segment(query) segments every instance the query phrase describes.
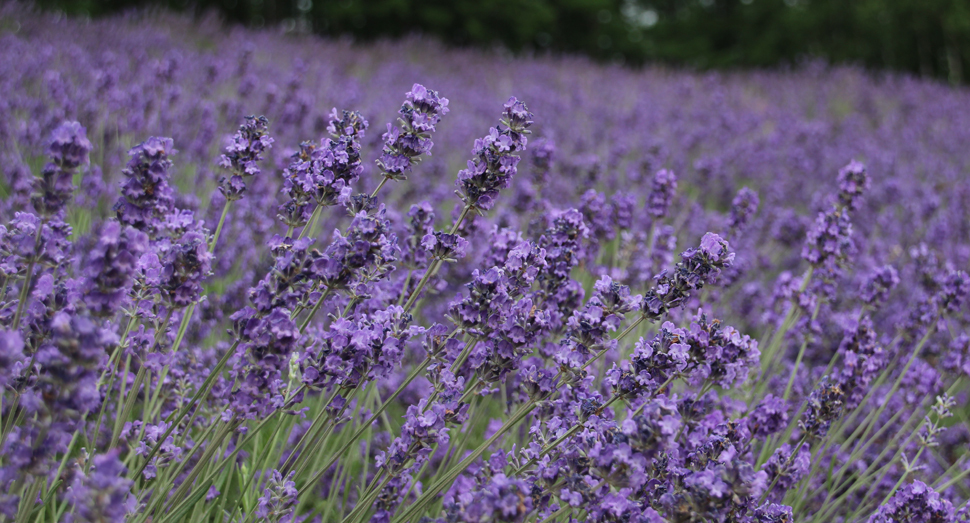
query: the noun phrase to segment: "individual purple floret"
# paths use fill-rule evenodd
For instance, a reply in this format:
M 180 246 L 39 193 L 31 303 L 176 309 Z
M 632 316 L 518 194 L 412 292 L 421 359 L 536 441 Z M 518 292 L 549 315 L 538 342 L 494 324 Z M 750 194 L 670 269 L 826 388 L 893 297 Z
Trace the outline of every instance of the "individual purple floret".
M 659 220 L 665 217 L 667 213 L 677 188 L 677 176 L 670 170 L 663 169 L 656 172 L 652 180 L 651 190 L 647 197 L 646 208 L 647 214 L 654 220 Z
M 91 142 L 87 139 L 84 127 L 78 122 L 64 122 L 52 132 L 48 154 L 51 160 L 43 169 L 40 177 L 35 180 L 34 191 L 31 200 L 34 208 L 42 217 L 49 218 L 59 214 L 72 197 L 75 188 L 73 178 L 82 165 L 89 163 L 89 154 L 93 148 Z
M 274 469 L 263 491 L 263 495 L 257 500 L 257 506 L 255 510 L 255 515 L 261 521 L 276 523 L 289 523 L 294 521 L 294 511 L 296 507 L 298 492 L 295 483 L 292 478 L 295 473 L 291 472 L 285 479 L 279 471 Z
M 114 209 L 121 224 L 132 227 L 147 234 L 154 239 L 164 227 L 164 221 L 167 216 L 175 211 L 174 198 L 174 191 L 169 184 L 170 170 L 172 166 L 170 156 L 176 153 L 172 139 L 152 137 L 128 151 L 130 158 L 122 173 L 126 178 L 121 190 L 121 196 L 114 205 Z
M 442 116 L 449 112 L 448 99 L 440 96 L 437 91 L 428 89 L 419 84 L 414 84 L 406 95 L 406 99 L 399 112 L 400 116 L 398 120 L 400 127 L 388 124 L 386 133 L 382 136 L 384 147 L 381 157 L 376 161 L 386 179 L 404 180 L 414 164 L 418 162 L 422 155 L 429 155 L 433 146 L 431 135 Z
M 458 195 L 467 206 L 484 211 L 492 207 L 500 189 L 508 188 L 516 172 L 520 158 L 517 154 L 525 149 L 533 115 L 528 110 L 524 103 L 513 97 L 504 105 L 505 109 L 500 128 L 492 127 L 488 135 L 476 140 L 473 149 L 474 159 L 468 161 L 467 168 L 460 171 L 456 182 Z
M 946 523 L 952 521 L 954 512 L 952 504 L 933 489 L 919 480 L 915 480 L 911 483 L 902 487 L 869 518 L 868 523 Z
M 224 153 L 220 157 L 218 164 L 231 172 L 231 177 L 220 179 L 219 190 L 227 200 L 238 200 L 242 197 L 246 189 L 244 177 L 257 175 L 261 172 L 258 162 L 262 160 L 264 152 L 272 147 L 274 140 L 268 134 L 268 119 L 264 116 L 248 116 L 226 146 Z

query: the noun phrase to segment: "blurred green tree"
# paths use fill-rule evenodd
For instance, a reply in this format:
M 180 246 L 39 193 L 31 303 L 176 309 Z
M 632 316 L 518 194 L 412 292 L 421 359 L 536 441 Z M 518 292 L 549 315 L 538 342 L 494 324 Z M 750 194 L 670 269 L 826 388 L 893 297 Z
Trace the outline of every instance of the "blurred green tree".
M 775 66 L 814 57 L 837 63 L 857 63 L 868 67 L 899 70 L 946 79 L 954 84 L 967 82 L 963 72 L 970 64 L 970 0 L 278 0 L 38 0 L 44 6 L 78 14 L 100 15 L 143 4 L 159 4 L 182 10 L 218 10 L 230 21 L 256 25 L 278 24 L 288 31 L 310 31 L 327 35 L 351 35 L 362 40 L 402 36 L 417 32 L 433 35 L 452 45 L 502 46 L 514 52 L 530 50 L 581 53 L 600 59 L 636 64 L 652 61 L 702 68 Z

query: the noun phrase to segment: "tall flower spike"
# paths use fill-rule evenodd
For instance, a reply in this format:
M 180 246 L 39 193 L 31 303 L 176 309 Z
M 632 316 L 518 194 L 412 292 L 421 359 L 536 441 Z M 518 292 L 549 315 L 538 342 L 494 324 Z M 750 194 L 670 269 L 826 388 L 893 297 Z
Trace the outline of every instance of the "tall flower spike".
M 31 201 L 36 211 L 42 216 L 50 217 L 59 214 L 74 193 L 73 178 L 81 166 L 88 163 L 92 145 L 87 138 L 84 127 L 78 122 L 65 122 L 53 131 L 48 152 L 51 162 L 44 167 L 41 177 L 35 180 L 34 192 Z
M 704 285 L 712 284 L 723 269 L 729 267 L 733 262 L 736 253 L 731 252 L 727 241 L 716 234 L 708 232 L 702 238 L 699 249 L 689 249 L 681 254 L 682 260 L 670 275 L 665 271 L 658 276 L 656 285 L 646 292 L 641 303 L 642 313 L 648 320 L 655 321 L 662 317 L 672 308 L 682 305 L 694 290 L 701 289 Z
M 802 419 L 797 423 L 808 438 L 818 439 L 824 437 L 832 421 L 841 415 L 845 395 L 840 386 L 823 379 L 821 383 L 814 389 L 807 400 L 808 405 Z
M 473 152 L 476 158 L 468 161 L 467 168 L 459 172 L 456 184 L 459 188 L 457 193 L 466 205 L 479 210 L 489 210 L 494 204 L 494 200 L 500 189 L 507 188 L 515 174 L 520 157 L 515 154 L 524 150 L 527 143 L 526 135 L 531 133 L 528 129 L 531 125 L 533 116 L 524 103 L 513 97 L 505 104 L 504 114 L 499 128 L 491 128 L 489 134 L 475 141 Z
M 369 123 L 357 112 L 343 111 L 340 115 L 334 107 L 328 127 L 333 138 L 324 138 L 317 144 L 310 142 L 301 142 L 299 151 L 293 155 L 290 163 L 283 172 L 284 181 L 282 192 L 291 198 L 279 207 L 278 218 L 290 227 L 302 227 L 309 221 L 311 216 L 311 200 L 321 207 L 347 203 L 351 196 L 351 185 L 355 183 L 363 170 L 360 157 L 360 142 Z
M 131 287 L 138 260 L 148 246 L 148 237 L 140 231 L 127 227 L 123 229 L 118 222 L 112 220 L 102 225 L 98 238 L 84 267 L 85 278 L 84 283 L 84 301 L 93 315 L 110 318 L 124 304 Z
M 248 116 L 225 148 L 224 154 L 220 157 L 219 165 L 232 173 L 229 178 L 223 177 L 219 182 L 219 191 L 229 200 L 236 200 L 241 198 L 247 188 L 243 176 L 255 176 L 261 172 L 258 163 L 263 157 L 263 153 L 272 147 L 274 141 L 268 134 L 268 119 L 264 116 Z
M 440 96 L 437 91 L 428 89 L 419 84 L 414 84 L 406 96 L 405 102 L 400 109 L 398 121 L 400 127 L 388 123 L 386 132 L 382 137 L 385 145 L 381 156 L 377 161 L 377 165 L 382 171 L 385 178 L 395 180 L 404 180 L 414 164 L 419 163 L 421 155 L 429 155 L 433 146 L 431 136 L 442 116 L 449 112 L 448 99 Z
M 648 214 L 655 219 L 661 219 L 665 217 L 677 188 L 677 176 L 670 170 L 662 169 L 655 174 L 652 181 L 651 191 L 647 199 L 646 205 Z
M 122 173 L 126 178 L 121 191 L 121 195 L 113 207 L 120 222 L 143 232 L 154 238 L 163 227 L 164 218 L 175 211 L 174 192 L 169 183 L 169 171 L 173 165 L 170 156 L 176 154 L 172 138 L 151 137 L 128 151 L 130 159 Z

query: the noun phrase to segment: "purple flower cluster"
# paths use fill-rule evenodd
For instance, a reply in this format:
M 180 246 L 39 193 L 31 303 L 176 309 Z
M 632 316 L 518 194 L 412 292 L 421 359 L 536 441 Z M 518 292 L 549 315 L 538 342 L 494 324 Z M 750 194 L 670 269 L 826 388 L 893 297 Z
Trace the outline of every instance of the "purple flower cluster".
M 387 179 L 404 180 L 414 164 L 420 161 L 421 156 L 429 155 L 434 144 L 431 139 L 431 133 L 435 131 L 441 117 L 449 112 L 448 99 L 440 96 L 437 91 L 428 89 L 416 83 L 406 95 L 405 101 L 398 112 L 400 116 L 398 120 L 399 126 L 387 124 L 387 132 L 383 134 L 384 148 L 377 164 Z
M 219 166 L 230 171 L 231 177 L 219 179 L 219 190 L 228 201 L 241 199 L 246 190 L 246 184 L 243 177 L 251 177 L 260 174 L 261 170 L 258 164 L 262 159 L 265 151 L 272 147 L 274 140 L 268 134 L 268 119 L 264 116 L 248 116 L 239 129 L 231 138 L 219 160 Z
M 485 212 L 491 208 L 500 189 L 508 188 L 517 171 L 517 167 L 520 157 L 515 154 L 525 149 L 533 116 L 524 103 L 513 97 L 506 102 L 501 125 L 490 129 L 489 134 L 476 140 L 472 152 L 475 158 L 468 161 L 467 168 L 459 172 L 456 184 L 459 196 L 466 205 Z

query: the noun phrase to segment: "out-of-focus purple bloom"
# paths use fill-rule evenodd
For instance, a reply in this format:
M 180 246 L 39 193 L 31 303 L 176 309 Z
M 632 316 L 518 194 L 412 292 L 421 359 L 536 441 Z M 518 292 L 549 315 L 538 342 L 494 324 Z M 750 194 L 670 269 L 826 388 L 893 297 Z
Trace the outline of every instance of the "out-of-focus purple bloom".
M 902 487 L 868 519 L 868 523 L 935 523 L 952 521 L 954 512 L 952 504 L 947 500 L 941 497 L 936 491 L 919 480 L 915 480 L 911 483 Z
M 51 162 L 44 167 L 40 177 L 35 180 L 34 191 L 31 200 L 34 208 L 41 216 L 49 218 L 59 214 L 73 195 L 74 188 L 73 179 L 81 166 L 89 163 L 89 154 L 93 148 L 86 136 L 85 128 L 79 122 L 65 122 L 53 130 L 48 151 Z
M 170 170 L 172 166 L 170 156 L 176 153 L 172 138 L 164 138 L 152 137 L 128 151 L 130 158 L 126 167 L 122 173 L 126 178 L 121 190 L 121 196 L 114 205 L 114 209 L 120 222 L 148 234 L 153 240 L 163 228 L 165 219 L 170 214 L 175 211 L 174 192 L 169 184 Z
M 667 213 L 677 188 L 677 176 L 670 170 L 663 169 L 656 172 L 652 180 L 651 190 L 647 198 L 646 207 L 647 214 L 654 220 L 659 220 L 665 217 Z
M 870 186 L 870 180 L 864 164 L 854 160 L 844 167 L 840 169 L 838 174 L 839 194 L 838 198 L 841 205 L 850 210 L 856 210 L 860 206 L 861 196 Z
M 814 266 L 832 272 L 845 263 L 850 254 L 854 251 L 855 245 L 851 237 L 853 228 L 848 216 L 844 209 L 833 209 L 828 212 L 819 213 L 813 227 L 808 233 L 802 252 L 802 257 Z
M 885 302 L 890 292 L 899 284 L 900 280 L 897 271 L 890 265 L 886 265 L 877 269 L 865 280 L 860 289 L 860 297 L 865 304 L 872 306 L 878 306 Z
M 124 305 L 131 287 L 138 260 L 148 247 L 148 236 L 133 228 L 127 227 L 123 230 L 118 221 L 109 221 L 102 224 L 97 242 L 89 254 L 88 261 L 84 264 L 85 282 L 84 302 L 93 314 L 104 317 L 110 317 Z
M 757 211 L 760 201 L 757 192 L 747 187 L 743 187 L 738 192 L 732 202 L 729 221 L 729 228 L 732 232 L 731 237 L 735 238 L 737 234 L 743 231 L 753 216 Z
M 12 382 L 18 378 L 26 365 L 25 355 L 23 351 L 24 347 L 24 343 L 20 334 L 14 331 L 0 330 L 0 391 L 5 390 Z
M 135 505 L 130 489 L 133 481 L 126 477 L 126 467 L 119 458 L 119 451 L 115 450 L 105 454 L 96 455 L 92 458 L 92 466 L 86 475 L 78 475 L 70 486 L 68 497 L 72 504 L 71 516 L 66 520 L 74 522 L 95 521 L 111 523 L 121 523 L 126 521 L 128 513 L 134 513 Z

